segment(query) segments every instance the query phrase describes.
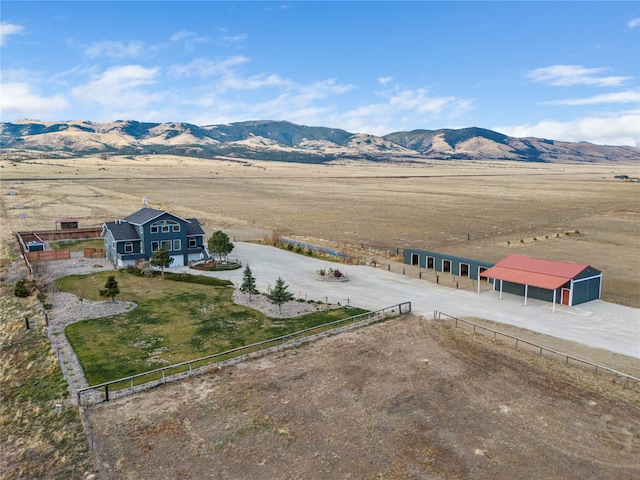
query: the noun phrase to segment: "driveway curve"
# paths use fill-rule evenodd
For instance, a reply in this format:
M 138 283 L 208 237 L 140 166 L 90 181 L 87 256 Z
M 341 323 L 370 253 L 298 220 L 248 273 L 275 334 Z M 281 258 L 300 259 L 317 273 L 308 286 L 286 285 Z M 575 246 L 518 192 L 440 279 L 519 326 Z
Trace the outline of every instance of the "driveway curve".
M 435 310 L 459 317 L 476 317 L 528 329 L 540 333 L 633 357 L 640 358 L 640 310 L 598 300 L 572 307 L 557 305 L 554 313 L 550 303 L 529 298 L 525 307 L 523 297 L 507 294 L 500 299 L 499 294 L 485 285 L 480 293 L 458 290 L 368 266 L 346 265 L 324 261 L 261 244 L 236 242 L 231 257 L 236 258 L 244 265 L 250 265 L 258 288 L 262 293 L 274 285 L 278 277 L 282 278 L 296 297 L 351 305 L 371 310 L 382 309 L 402 302 L 411 301 L 413 313 L 431 319 Z M 350 277 L 348 282 L 324 282 L 316 279 L 316 270 L 329 267 L 339 269 Z M 231 280 L 237 287 L 242 283 L 243 269 L 225 272 L 206 272 L 190 269 L 188 273 L 196 273 Z M 167 269 L 177 272 L 185 271 L 186 266 Z

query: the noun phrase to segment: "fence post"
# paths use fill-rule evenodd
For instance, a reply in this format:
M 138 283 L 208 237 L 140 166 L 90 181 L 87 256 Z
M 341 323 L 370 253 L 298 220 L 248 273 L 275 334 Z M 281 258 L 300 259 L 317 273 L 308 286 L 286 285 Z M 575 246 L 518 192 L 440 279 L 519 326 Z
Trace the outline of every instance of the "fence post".
M 109 395 L 108 384 L 106 384 L 105 387 L 105 401 L 109 401 Z

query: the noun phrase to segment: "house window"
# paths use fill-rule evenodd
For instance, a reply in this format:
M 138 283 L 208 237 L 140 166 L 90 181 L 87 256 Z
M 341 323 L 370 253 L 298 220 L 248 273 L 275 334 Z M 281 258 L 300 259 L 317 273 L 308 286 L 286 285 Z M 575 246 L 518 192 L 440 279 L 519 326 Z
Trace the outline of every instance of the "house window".
M 171 240 L 163 240 L 161 243 L 161 248 L 167 251 L 171 251 Z
M 154 252 L 158 251 L 159 249 L 159 242 L 157 241 L 152 241 L 151 244 L 151 251 Z
M 174 239 L 173 242 L 173 250 L 178 251 L 182 250 L 181 249 L 181 240 L 179 239 Z
M 152 224 L 150 227 L 150 233 L 158 233 L 160 232 L 165 233 L 176 232 L 180 232 L 180 224 L 174 221 L 168 220 L 162 220 Z
M 190 237 L 189 240 L 189 248 L 195 248 L 197 245 L 196 238 L 194 237 Z
M 133 251 L 133 243 L 131 242 L 126 242 L 124 246 L 125 252 L 126 253 L 132 253 Z

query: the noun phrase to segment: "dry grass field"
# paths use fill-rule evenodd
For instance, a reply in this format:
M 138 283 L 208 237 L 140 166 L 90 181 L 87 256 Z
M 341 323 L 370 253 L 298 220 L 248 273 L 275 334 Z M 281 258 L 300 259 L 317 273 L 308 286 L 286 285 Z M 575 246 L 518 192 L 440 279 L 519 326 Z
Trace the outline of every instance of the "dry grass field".
M 182 216 L 199 218 L 209 232 L 223 226 L 239 240 L 260 239 L 274 231 L 318 244 L 327 244 L 364 258 L 409 247 L 427 249 L 494 262 L 511 253 L 589 264 L 604 271 L 603 300 L 640 308 L 640 278 L 637 274 L 640 225 L 640 184 L 614 179 L 614 175 L 625 174 L 637 178 L 640 174 L 639 165 L 560 165 L 505 162 L 435 162 L 418 166 L 360 165 L 308 165 L 271 162 L 191 159 L 178 157 L 144 156 L 137 157 L 89 158 L 66 160 L 39 160 L 17 163 L 2 160 L 2 234 L 5 242 L 11 230 L 55 228 L 55 218 L 77 217 L 81 226 L 99 225 L 104 221 L 124 217 L 142 206 L 142 196 L 147 196 L 150 207 L 166 209 Z
M 640 430 L 637 394 L 583 370 L 564 368 L 562 363 L 413 317 L 370 327 L 275 356 L 88 409 L 98 468 L 112 479 L 150 478 L 236 478 L 637 478 Z M 54 229 L 56 218 L 76 217 L 84 228 L 136 212 L 146 195 L 150 206 L 202 221 L 208 234 L 221 227 L 239 240 L 262 239 L 277 233 L 347 251 L 358 260 L 399 261 L 389 253 L 411 246 L 490 261 L 515 253 L 590 264 L 604 271 L 603 299 L 640 308 L 640 279 L 637 274 L 640 220 L 640 184 L 613 179 L 615 175 L 639 176 L 639 165 L 583 166 L 542 164 L 439 162 L 420 166 L 356 165 L 309 165 L 223 160 L 204 160 L 155 156 L 13 162 L 1 160 L 1 234 L 3 258 L 13 242 L 12 231 Z M 26 427 L 15 435 L 10 457 L 17 467 L 0 470 L 0 477 L 63 478 L 63 471 L 94 479 L 85 446 L 70 441 L 67 449 L 49 446 L 35 456 L 32 429 Z M 602 363 L 637 375 L 637 360 L 602 352 Z M 13 424 L 25 405 L 16 403 L 3 411 L 3 423 Z M 20 319 L 2 320 L 12 328 L 11 344 L 25 336 Z M 3 281 L 16 276 L 13 260 L 3 259 Z M 560 341 L 553 347 L 583 357 L 579 347 Z M 81 436 L 77 419 L 72 419 L 66 437 Z M 49 476 L 33 465 L 62 465 Z M 55 434 L 40 423 L 38 442 Z M 56 370 L 55 360 L 47 359 L 45 367 Z M 50 401 L 37 404 L 48 413 Z
M 597 478 L 636 479 L 640 473 L 640 422 L 637 392 L 612 387 L 611 382 L 578 369 L 566 369 L 559 359 L 540 359 L 534 354 L 412 316 L 332 337 L 311 345 L 264 358 L 92 408 L 88 415 L 102 468 L 112 480 L 147 478 L 151 471 L 155 479 L 431 479 L 576 479 Z

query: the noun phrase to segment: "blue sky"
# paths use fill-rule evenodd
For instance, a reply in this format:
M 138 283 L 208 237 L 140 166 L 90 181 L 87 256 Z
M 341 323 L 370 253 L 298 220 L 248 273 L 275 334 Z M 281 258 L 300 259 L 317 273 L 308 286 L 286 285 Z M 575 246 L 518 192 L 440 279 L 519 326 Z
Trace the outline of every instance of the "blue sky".
M 250 120 L 285 120 L 304 125 L 329 127 L 380 135 L 402 130 L 480 127 L 511 135 L 640 147 L 640 2 L 574 2 L 425 2 L 242 2 L 182 1 L 105 2 L 1 1 L 1 121 L 32 119 L 54 121 L 83 119 L 102 122 L 126 119 L 154 122 L 180 121 L 204 125 Z

